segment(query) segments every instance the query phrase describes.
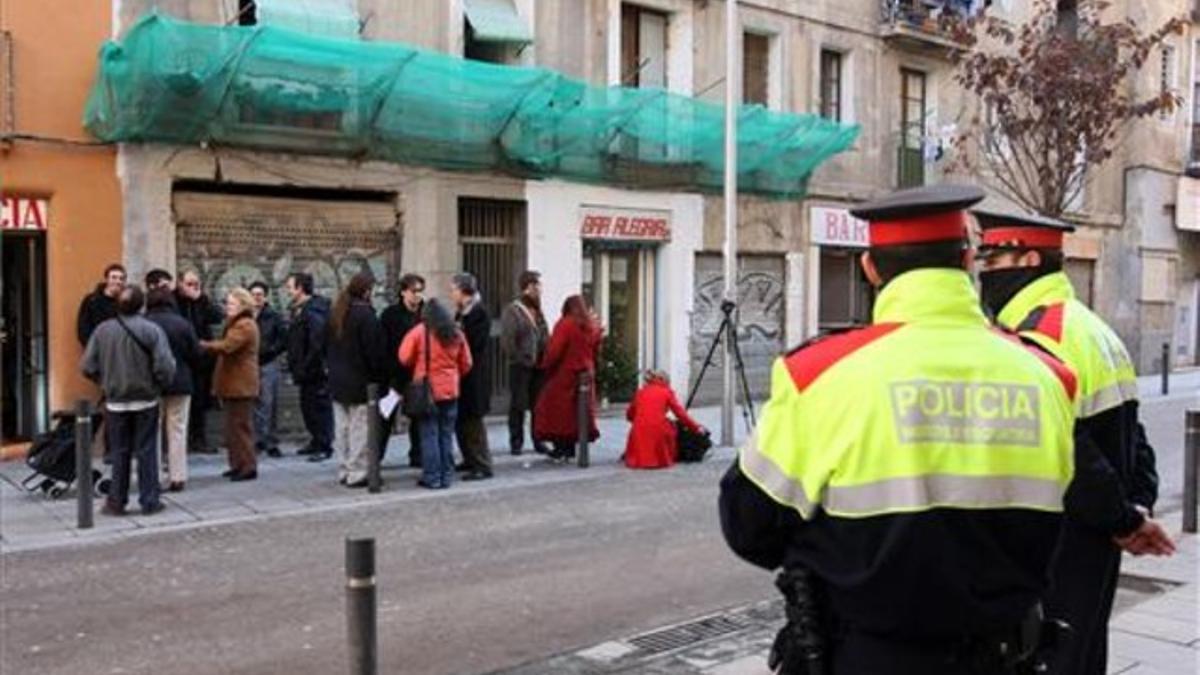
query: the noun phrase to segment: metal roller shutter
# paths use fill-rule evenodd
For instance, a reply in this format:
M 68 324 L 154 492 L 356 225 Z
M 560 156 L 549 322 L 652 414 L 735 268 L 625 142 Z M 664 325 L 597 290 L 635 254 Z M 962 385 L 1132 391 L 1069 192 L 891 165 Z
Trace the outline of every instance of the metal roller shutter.
M 399 272 L 401 233 L 394 196 L 381 193 L 378 201 L 338 199 L 315 199 L 269 195 L 176 191 L 172 197 L 176 224 L 177 268 L 180 272 L 190 269 L 199 270 L 207 295 L 219 300 L 230 288 L 264 280 L 272 290 L 269 302 L 286 316 L 289 300 L 282 286 L 291 272 L 307 272 L 313 275 L 317 293 L 332 299 L 354 274 L 369 269 L 379 281 L 372 301 L 379 311 L 393 299 Z M 302 432 L 296 389 L 285 377 L 279 400 L 279 430 L 284 434 Z M 220 423 L 213 414 L 209 419 L 209 440 L 216 442 L 220 434 Z
M 784 349 L 785 303 L 785 261 L 782 256 L 748 255 L 738 257 L 739 277 L 737 287 L 739 321 L 738 340 L 752 397 L 760 400 L 769 394 L 771 365 Z M 706 354 L 723 319 L 720 309 L 724 284 L 722 256 L 700 253 L 696 257 L 694 301 L 690 342 L 691 372 L 689 388 L 698 376 Z M 718 347 L 697 397 L 697 403 L 713 403 L 721 400 L 723 349 Z M 741 400 L 740 382 L 734 382 L 738 387 L 738 399 Z

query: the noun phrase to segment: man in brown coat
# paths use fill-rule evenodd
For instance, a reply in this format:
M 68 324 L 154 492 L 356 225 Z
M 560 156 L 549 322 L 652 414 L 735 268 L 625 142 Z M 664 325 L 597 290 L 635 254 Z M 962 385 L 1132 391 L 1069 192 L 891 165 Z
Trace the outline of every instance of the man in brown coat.
M 225 415 L 225 437 L 230 468 L 224 475 L 233 481 L 255 480 L 258 476 L 254 446 L 253 413 L 259 390 L 259 333 L 253 312 L 254 306 L 252 295 L 244 289 L 236 288 L 229 292 L 225 301 L 226 324 L 222 340 L 201 342 L 202 347 L 218 355 L 213 380 L 213 393 L 221 400 Z

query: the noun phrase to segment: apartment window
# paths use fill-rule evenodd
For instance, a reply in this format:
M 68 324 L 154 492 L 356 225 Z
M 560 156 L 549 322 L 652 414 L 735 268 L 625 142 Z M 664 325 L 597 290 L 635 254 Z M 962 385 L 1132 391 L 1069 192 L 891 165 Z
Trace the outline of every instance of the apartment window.
M 843 55 L 838 51 L 823 49 L 820 55 L 820 98 L 819 107 L 821 116 L 834 121 L 841 121 L 842 117 L 843 82 Z
M 1192 126 L 1191 163 L 1195 164 L 1200 163 L 1200 61 L 1193 65 L 1194 70 L 1193 75 L 1192 98 Z M 1200 41 L 1196 42 L 1194 54 L 1200 55 Z
M 253 26 L 257 24 L 257 5 L 256 0 L 239 0 L 238 7 L 237 23 L 241 26 Z
M 621 4 L 621 83 L 625 86 L 667 88 L 667 39 L 668 15 L 631 4 Z
M 770 36 L 752 33 L 743 33 L 743 102 L 749 104 L 769 105 L 769 82 Z
M 898 183 L 901 188 L 920 186 L 924 184 L 924 158 L 923 153 L 925 130 L 925 120 L 927 116 L 927 76 L 924 72 L 901 68 L 901 123 L 899 151 L 899 170 Z
M 1175 48 L 1169 44 L 1161 48 L 1160 57 L 1159 89 L 1161 94 L 1170 94 L 1174 93 L 1176 89 L 1175 54 Z M 1160 115 L 1162 119 L 1169 119 L 1172 115 L 1171 111 L 1163 110 Z
M 463 56 L 468 59 L 502 64 L 518 62 L 523 49 L 533 42 L 533 36 L 526 21 L 519 13 L 513 0 L 463 0 Z

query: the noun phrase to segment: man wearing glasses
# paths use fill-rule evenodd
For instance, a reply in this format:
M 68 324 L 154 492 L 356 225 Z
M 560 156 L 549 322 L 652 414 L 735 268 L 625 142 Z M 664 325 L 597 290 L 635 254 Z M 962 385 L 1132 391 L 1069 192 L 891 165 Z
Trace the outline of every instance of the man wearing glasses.
M 381 322 L 385 336 L 387 361 L 389 365 L 388 387 L 402 395 L 413 377 L 411 371 L 400 364 L 397 356 L 400 344 L 411 329 L 420 323 L 424 302 L 425 278 L 411 273 L 402 276 L 399 283 L 399 301 L 386 308 L 381 315 Z M 410 440 L 409 467 L 419 467 L 421 458 L 417 420 L 409 417 L 409 434 Z M 386 451 L 387 443 L 399 411 L 398 407 L 383 422 L 384 430 L 380 436 L 382 445 L 378 450 L 381 461 Z M 385 388 L 381 393 L 381 397 L 388 392 Z

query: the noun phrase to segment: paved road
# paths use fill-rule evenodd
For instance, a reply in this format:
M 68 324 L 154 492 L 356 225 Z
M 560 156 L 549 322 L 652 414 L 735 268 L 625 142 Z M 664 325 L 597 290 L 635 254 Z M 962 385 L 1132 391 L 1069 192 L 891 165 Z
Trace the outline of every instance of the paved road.
M 346 664 L 342 554 L 344 535 L 375 535 L 379 541 L 381 672 L 442 673 L 483 672 L 635 632 L 718 608 L 771 597 L 770 578 L 740 563 L 724 550 L 717 528 L 714 494 L 722 466 L 713 463 L 666 472 L 629 472 L 551 485 L 512 487 L 373 507 L 174 532 L 106 544 L 6 555 L 3 564 L 3 639 L 0 672 L 52 674 L 103 673 L 343 673 Z

